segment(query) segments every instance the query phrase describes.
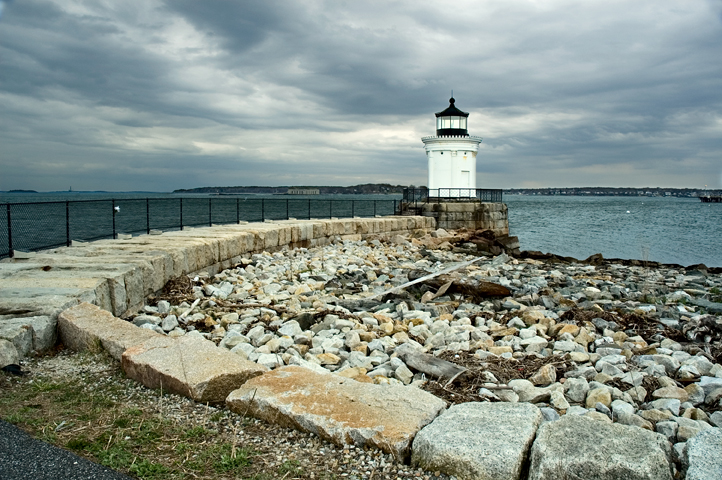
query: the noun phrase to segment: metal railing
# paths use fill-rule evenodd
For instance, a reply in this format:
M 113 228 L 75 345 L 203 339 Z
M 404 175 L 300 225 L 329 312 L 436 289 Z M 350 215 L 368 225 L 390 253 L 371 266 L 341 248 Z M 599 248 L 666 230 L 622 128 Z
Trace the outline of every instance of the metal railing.
M 459 188 L 441 188 L 437 189 L 417 188 L 405 188 L 403 191 L 403 202 L 416 204 L 421 203 L 455 202 L 466 202 L 471 201 L 495 203 L 502 203 L 503 190 L 499 189 L 481 189 Z
M 0 258 L 12 257 L 14 251 L 34 251 L 71 245 L 72 240 L 87 241 L 117 237 L 119 233 L 132 234 L 149 233 L 153 230 L 181 230 L 185 227 L 271 220 L 326 218 L 372 217 L 378 215 L 395 215 L 398 200 L 275 199 L 220 198 L 152 198 L 13 203 L 0 204 Z

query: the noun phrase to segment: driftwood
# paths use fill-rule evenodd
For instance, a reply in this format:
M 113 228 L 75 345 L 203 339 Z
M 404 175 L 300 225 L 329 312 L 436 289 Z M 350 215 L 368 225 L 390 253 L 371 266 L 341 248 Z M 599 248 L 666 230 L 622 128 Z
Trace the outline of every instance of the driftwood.
M 187 310 L 180 315 L 179 320 L 184 321 L 185 321 L 185 319 L 199 303 L 201 298 L 197 298 Z
M 445 274 L 442 274 L 428 279 L 424 279 L 421 283 L 439 289 L 433 297 L 437 297 L 447 293 L 460 293 L 474 298 L 495 297 L 505 297 L 511 295 L 511 291 L 506 287 L 495 283 L 478 280 Z M 419 275 L 426 273 L 419 270 L 415 270 L 409 273 L 409 279 L 412 280 L 423 278 Z
M 452 362 L 446 361 L 428 354 L 411 352 L 408 352 L 402 355 L 402 358 L 408 366 L 422 373 L 441 380 L 445 380 L 447 384 L 453 382 L 458 376 L 467 371 L 468 369 Z
M 402 285 L 393 288 L 370 297 L 371 299 L 384 296 L 390 293 L 393 293 L 404 289 L 408 287 L 442 275 L 467 266 L 477 262 L 483 259 L 483 257 L 479 257 L 468 261 L 453 265 L 441 271 L 431 274 L 427 272 L 419 270 L 412 271 L 409 276 L 410 281 Z M 420 272 L 420 274 L 412 279 L 410 275 L 416 272 Z

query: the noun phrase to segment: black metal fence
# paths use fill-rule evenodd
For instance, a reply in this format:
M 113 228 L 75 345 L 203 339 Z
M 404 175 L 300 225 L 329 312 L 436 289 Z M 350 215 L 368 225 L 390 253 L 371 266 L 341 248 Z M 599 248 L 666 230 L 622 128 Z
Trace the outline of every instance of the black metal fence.
M 117 238 L 118 233 L 133 234 L 148 233 L 152 230 L 181 230 L 185 227 L 273 220 L 325 218 L 338 217 L 367 217 L 396 214 L 397 200 L 274 199 L 222 198 L 186 198 L 154 198 L 15 203 L 0 204 L 0 258 L 13 257 L 13 251 L 33 251 L 70 245 L 72 240 L 89 241 L 107 238 Z
M 458 188 L 441 188 L 437 189 L 417 188 L 405 188 L 403 191 L 403 202 L 408 203 L 425 203 L 473 201 L 495 203 L 502 203 L 503 190 L 499 189 L 480 189 Z

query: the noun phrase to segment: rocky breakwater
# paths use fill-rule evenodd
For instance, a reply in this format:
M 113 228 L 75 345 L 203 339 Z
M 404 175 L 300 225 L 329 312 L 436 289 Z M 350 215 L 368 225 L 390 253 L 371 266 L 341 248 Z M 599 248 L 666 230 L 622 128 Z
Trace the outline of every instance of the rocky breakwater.
M 0 369 L 15 364 L 25 356 L 46 353 L 56 344 L 57 316 L 61 311 L 83 302 L 92 303 L 118 316 L 124 316 L 136 312 L 143 307 L 146 297 L 159 291 L 173 278 L 202 270 L 215 273 L 237 263 L 244 257 L 253 253 L 299 247 L 313 247 L 328 244 L 336 239 L 355 240 L 387 237 L 402 233 L 429 231 L 435 224 L 432 218 L 414 216 L 384 216 L 386 217 L 268 221 L 253 223 L 230 224 L 163 232 L 154 230 L 148 235 L 84 242 L 72 241 L 71 245 L 38 252 L 16 252 L 13 258 L 0 258 Z
M 722 418 L 721 275 L 698 268 L 662 267 L 652 268 L 614 263 L 584 264 L 470 255 L 439 231 L 433 236 L 418 238 L 397 236 L 390 242 L 346 241 L 323 247 L 250 255 L 234 267 L 217 274 L 178 278 L 130 321 L 141 328 L 170 337 L 193 337 L 216 343 L 218 348 L 272 371 L 251 378 L 226 398 L 231 409 L 313 432 L 339 443 L 373 445 L 403 457 L 410 454 L 412 463 L 461 478 L 674 478 L 719 478 Z

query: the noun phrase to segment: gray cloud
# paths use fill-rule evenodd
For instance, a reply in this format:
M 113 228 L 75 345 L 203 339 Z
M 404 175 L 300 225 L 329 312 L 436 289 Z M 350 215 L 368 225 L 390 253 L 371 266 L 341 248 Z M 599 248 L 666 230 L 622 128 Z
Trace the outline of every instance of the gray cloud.
M 699 186 L 722 182 L 722 65 L 721 3 L 717 1 L 547 1 L 498 0 L 459 2 L 446 6 L 430 2 L 258 1 L 113 1 L 100 4 L 78 0 L 26 0 L 5 4 L 0 19 L 0 188 L 65 189 L 70 180 L 75 189 L 166 190 L 204 185 L 343 184 L 378 182 L 425 184 L 426 165 L 419 137 L 434 133 L 433 113 L 443 109 L 453 87 L 459 108 L 470 112 L 470 132 L 483 137 L 477 173 L 481 186 Z

